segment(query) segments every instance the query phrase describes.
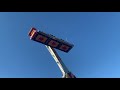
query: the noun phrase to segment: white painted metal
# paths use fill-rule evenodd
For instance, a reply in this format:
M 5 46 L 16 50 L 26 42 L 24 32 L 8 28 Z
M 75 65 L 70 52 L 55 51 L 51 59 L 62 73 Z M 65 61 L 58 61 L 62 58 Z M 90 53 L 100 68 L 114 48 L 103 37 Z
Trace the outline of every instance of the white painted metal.
M 63 75 L 62 77 L 65 77 L 67 72 L 68 74 L 69 72 L 69 70 L 68 69 L 62 61 L 61 59 L 55 50 L 55 49 L 49 46 L 45 45 L 48 50 L 52 56 L 59 67 Z

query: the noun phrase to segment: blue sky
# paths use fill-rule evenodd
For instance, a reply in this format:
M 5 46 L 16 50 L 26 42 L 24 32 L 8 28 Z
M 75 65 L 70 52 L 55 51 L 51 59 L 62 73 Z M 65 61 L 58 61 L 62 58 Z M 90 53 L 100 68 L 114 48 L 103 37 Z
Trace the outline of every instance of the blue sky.
M 52 34 L 57 37 L 68 41 L 69 42 L 73 43 L 74 45 L 73 49 L 68 53 L 67 53 L 57 50 L 64 63 L 65 63 L 69 70 L 79 78 L 115 78 L 120 77 L 120 13 L 118 12 L 0 12 L 0 68 L 0 77 L 3 78 L 3 77 L 8 78 L 61 78 L 62 74 L 60 70 L 52 57 L 44 45 L 30 40 L 28 36 L 28 33 L 31 27 L 34 27 L 44 32 Z

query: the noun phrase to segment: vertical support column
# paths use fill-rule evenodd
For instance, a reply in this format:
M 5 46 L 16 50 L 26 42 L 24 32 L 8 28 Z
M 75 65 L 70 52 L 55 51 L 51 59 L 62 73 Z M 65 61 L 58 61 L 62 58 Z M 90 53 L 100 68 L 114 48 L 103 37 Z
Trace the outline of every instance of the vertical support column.
M 55 49 L 49 46 L 45 45 L 48 50 L 52 56 L 59 67 L 63 75 L 62 77 L 65 77 L 67 72 L 68 74 L 69 72 L 69 71 L 65 65 L 62 61 L 61 59 L 55 50 Z
M 59 67 L 63 75 L 62 78 L 76 78 L 75 75 L 72 74 L 65 65 L 55 50 L 55 49 L 49 46 L 45 45 L 48 50 L 52 56 Z

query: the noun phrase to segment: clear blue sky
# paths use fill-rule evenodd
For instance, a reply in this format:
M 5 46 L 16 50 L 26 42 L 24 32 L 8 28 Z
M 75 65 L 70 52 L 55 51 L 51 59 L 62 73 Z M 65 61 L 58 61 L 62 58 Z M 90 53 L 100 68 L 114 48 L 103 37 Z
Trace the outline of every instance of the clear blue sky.
M 68 53 L 65 53 L 61 51 L 57 50 L 59 54 L 63 61 L 71 72 L 72 72 L 79 78 L 101 78 L 120 77 L 120 13 L 118 12 L 62 12 L 0 12 L 0 77 L 7 77 L 32 78 L 61 78 L 62 74 L 60 70 L 52 57 L 44 45 L 30 40 L 28 36 L 28 33 L 31 27 L 34 27 L 47 33 L 53 34 L 55 36 L 66 40 L 74 44 L 74 48 Z

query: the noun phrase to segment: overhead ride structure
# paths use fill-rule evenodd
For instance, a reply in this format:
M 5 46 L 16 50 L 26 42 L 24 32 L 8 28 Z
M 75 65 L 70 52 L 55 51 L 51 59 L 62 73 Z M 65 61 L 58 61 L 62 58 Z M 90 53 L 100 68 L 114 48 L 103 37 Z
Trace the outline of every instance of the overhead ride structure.
M 72 49 L 74 45 L 67 42 L 61 39 L 57 38 L 54 36 L 50 34 L 45 33 L 41 31 L 37 31 L 37 29 L 33 27 L 34 28 L 31 28 L 28 34 L 31 40 L 44 44 L 54 59 L 61 71 L 63 76 L 61 77 L 64 78 L 76 78 L 76 77 L 73 73 L 69 71 L 65 64 L 64 64 L 62 60 L 59 56 L 55 49 L 57 49 L 67 53 Z

